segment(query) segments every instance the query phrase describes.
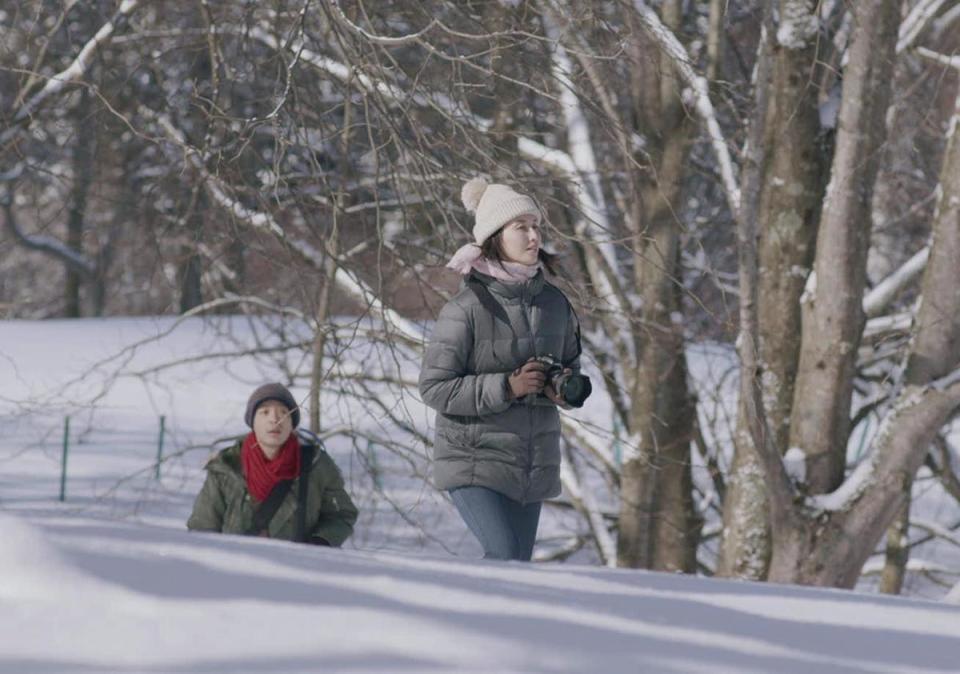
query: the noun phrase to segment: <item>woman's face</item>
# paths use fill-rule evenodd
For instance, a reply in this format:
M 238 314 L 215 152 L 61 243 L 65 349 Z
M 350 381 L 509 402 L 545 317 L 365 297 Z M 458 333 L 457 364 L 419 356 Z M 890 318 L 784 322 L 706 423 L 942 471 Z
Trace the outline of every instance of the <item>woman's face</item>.
M 501 236 L 501 253 L 504 260 L 529 265 L 535 265 L 538 261 L 541 242 L 541 233 L 537 218 L 530 215 L 524 215 L 510 222 L 504 226 Z
M 289 437 L 292 431 L 292 419 L 290 410 L 281 402 L 274 400 L 268 400 L 257 407 L 253 421 L 253 430 L 257 440 L 265 456 L 269 459 L 275 458 L 280 448 Z

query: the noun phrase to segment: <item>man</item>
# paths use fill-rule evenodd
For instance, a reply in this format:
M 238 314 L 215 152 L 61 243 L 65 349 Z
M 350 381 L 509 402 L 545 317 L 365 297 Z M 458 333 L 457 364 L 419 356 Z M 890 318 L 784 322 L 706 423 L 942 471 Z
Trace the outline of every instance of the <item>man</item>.
M 259 386 L 249 397 L 244 420 L 253 431 L 215 456 L 206 466 L 207 477 L 187 523 L 188 529 L 235 534 L 254 535 L 338 547 L 352 534 L 358 511 L 344 488 L 342 476 L 335 463 L 313 438 L 303 432 L 303 442 L 295 431 L 300 419 L 299 408 L 290 391 L 278 382 Z

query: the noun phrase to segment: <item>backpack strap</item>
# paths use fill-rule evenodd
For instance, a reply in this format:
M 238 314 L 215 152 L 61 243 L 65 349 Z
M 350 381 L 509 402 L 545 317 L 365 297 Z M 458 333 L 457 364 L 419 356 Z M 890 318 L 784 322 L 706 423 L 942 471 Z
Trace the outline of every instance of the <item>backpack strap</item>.
M 489 313 L 493 318 L 502 322 L 512 329 L 508 316 L 504 308 L 493 296 L 485 284 L 471 274 L 466 280 L 466 284 L 475 295 L 481 304 Z
M 495 325 L 497 321 L 502 322 L 512 334 L 514 329 L 511 324 L 505 308 L 495 299 L 486 285 L 471 273 L 466 279 L 466 285 L 475 295 L 489 317 L 490 323 L 490 333 L 492 338 L 495 333 Z M 494 357 L 497 358 L 496 339 L 491 342 L 491 347 Z
M 309 486 L 308 475 L 310 471 L 316 451 L 316 446 L 312 444 L 303 444 L 302 448 L 298 488 L 296 516 L 295 521 L 296 525 L 294 542 L 304 542 L 307 540 L 306 531 L 307 497 Z
M 293 480 L 289 479 L 278 482 L 271 491 L 267 498 L 257 507 L 254 513 L 252 526 L 247 532 L 248 535 L 263 535 L 292 486 Z

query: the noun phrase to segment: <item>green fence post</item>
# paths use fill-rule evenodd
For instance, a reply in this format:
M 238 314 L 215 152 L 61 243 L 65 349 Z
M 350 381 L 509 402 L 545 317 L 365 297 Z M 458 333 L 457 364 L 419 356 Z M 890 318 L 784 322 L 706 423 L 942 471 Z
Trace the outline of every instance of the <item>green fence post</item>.
M 165 431 L 165 415 L 161 415 L 160 420 L 160 425 L 158 442 L 157 457 L 155 469 L 155 479 L 160 480 L 160 470 L 163 453 L 163 447 Z
M 61 468 L 61 475 L 59 501 L 64 503 L 65 499 L 65 493 L 67 470 L 67 462 L 69 443 L 69 438 L 70 416 L 65 417 L 63 439 L 63 446 Z

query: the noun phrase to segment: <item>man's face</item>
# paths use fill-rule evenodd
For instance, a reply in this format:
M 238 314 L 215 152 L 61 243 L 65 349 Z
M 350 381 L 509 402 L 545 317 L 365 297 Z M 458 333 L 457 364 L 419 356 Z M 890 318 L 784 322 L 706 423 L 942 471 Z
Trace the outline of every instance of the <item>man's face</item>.
M 268 400 L 257 407 L 254 417 L 253 430 L 258 443 L 268 459 L 273 459 L 277 454 L 292 432 L 292 426 L 291 411 L 281 402 L 274 400 Z

